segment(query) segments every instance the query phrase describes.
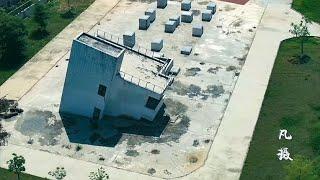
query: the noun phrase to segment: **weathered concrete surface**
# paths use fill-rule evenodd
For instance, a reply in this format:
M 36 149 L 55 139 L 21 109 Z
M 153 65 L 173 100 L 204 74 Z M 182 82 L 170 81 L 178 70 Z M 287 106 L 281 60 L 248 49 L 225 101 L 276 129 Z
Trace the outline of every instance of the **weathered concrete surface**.
M 72 43 L 71 39 L 82 32 L 86 32 L 92 29 L 93 26 L 97 24 L 118 2 L 120 0 L 96 0 L 91 6 L 80 15 L 61 32 L 51 41 L 33 57 L 18 71 L 5 82 L 0 88 L 0 97 L 7 95 L 7 98 L 12 99 L 18 100 L 32 88 L 56 63 L 61 59 L 68 57 L 69 56 L 65 56 L 69 51 Z
M 181 68 L 181 73 L 176 77 L 176 81 L 166 93 L 167 109 L 171 118 L 170 122 L 160 137 L 147 135 L 143 130 L 139 130 L 140 134 L 124 133 L 122 137 L 114 136 L 119 134 L 117 129 L 106 126 L 95 132 L 99 134 L 99 140 L 111 137 L 118 142 L 113 146 L 100 145 L 98 141 L 91 142 L 91 137 L 96 137 L 86 120 L 71 121 L 74 126 L 70 127 L 70 121 L 62 120 L 58 112 L 62 88 L 68 63 L 65 59 L 67 55 L 60 61 L 25 95 L 20 99 L 19 104 L 25 111 L 23 115 L 11 120 L 3 122 L 5 128 L 13 134 L 9 142 L 16 145 L 61 155 L 61 160 L 68 156 L 76 159 L 88 161 L 95 163 L 164 178 L 171 178 L 184 176 L 202 167 L 207 157 L 208 151 L 212 143 L 237 77 L 236 73 L 240 71 L 258 25 L 264 8 L 259 1 L 255 1 L 245 6 L 225 3 L 219 3 L 222 9 L 217 12 L 214 19 L 210 22 L 202 22 L 200 10 L 205 9 L 206 1 L 198 2 L 193 5 L 195 16 L 193 23 L 182 23 L 172 35 L 163 32 L 163 24 L 171 17 L 180 13 L 180 2 L 169 2 L 168 7 L 157 11 L 157 18 L 147 31 L 139 31 L 137 20 L 146 9 L 157 6 L 154 2 L 148 3 L 135 2 L 123 0 L 88 33 L 94 34 L 96 29 L 102 29 L 114 35 L 120 36 L 127 31 L 135 30 L 138 44 L 145 47 L 149 47 L 156 34 L 166 42 L 162 51 L 167 57 L 174 57 L 175 65 Z M 192 37 L 192 27 L 194 23 L 202 23 L 207 30 L 201 38 Z M 181 55 L 179 49 L 186 44 L 193 44 L 193 52 L 188 56 Z M 130 130 L 130 123 L 121 123 L 116 126 L 122 126 Z M 78 152 L 74 150 L 78 142 L 83 148 Z M 28 143 L 30 137 L 35 141 L 32 145 Z M 100 160 L 101 155 L 105 160 Z M 158 129 L 152 129 L 157 133 Z M 145 164 L 146 158 L 149 163 Z M 159 152 L 154 154 L 154 150 Z M 8 153 L 6 157 L 11 157 Z M 69 169 L 74 167 L 64 167 Z M 131 17 L 130 19 L 122 17 Z
M 265 12 L 248 55 L 246 61 L 236 85 L 214 141 L 211 148 L 208 158 L 204 166 L 197 171 L 190 175 L 185 177 L 185 179 L 197 179 L 232 180 L 239 179 L 252 137 L 253 133 L 259 114 L 274 62 L 281 41 L 291 37 L 289 31 L 291 22 L 298 22 L 302 19 L 300 14 L 290 9 L 291 0 L 271 0 L 268 5 Z M 310 26 L 311 35 L 316 36 L 320 36 L 320 27 L 317 23 Z
M 268 80 L 279 43 L 283 39 L 289 36 L 288 31 L 291 15 L 293 20 L 299 20 L 298 14 L 291 11 L 287 15 L 284 10 L 289 10 L 287 4 L 279 4 L 281 8 L 277 8 L 278 4 L 271 4 L 274 9 L 270 12 L 267 11 L 261 25 L 258 29 L 258 33 L 248 57 L 234 92 L 215 140 L 211 147 L 211 150 L 203 167 L 184 177 L 184 179 L 238 179 L 241 172 L 241 170 L 259 111 Z M 63 156 L 24 147 L 11 144 L 1 150 L 0 167 L 6 167 L 5 161 L 9 159 L 12 152 L 25 156 L 28 162 L 33 162 L 27 165 L 27 172 L 36 175 L 46 177 L 48 171 L 53 169 L 57 166 L 63 166 L 67 169 L 68 173 L 67 179 L 86 179 L 89 172 L 97 169 L 100 165 Z M 28 98 L 23 99 L 25 106 L 37 104 L 41 107 L 41 102 L 55 100 L 49 104 L 55 104 L 57 99 L 59 99 L 59 93 L 53 94 L 47 91 L 60 86 L 63 79 L 57 81 L 61 76 L 53 71 L 63 72 L 67 64 L 64 60 L 58 62 L 59 67 L 54 69 L 51 74 L 47 75 L 37 87 L 33 88 Z M 153 177 L 115 168 L 104 166 L 109 173 L 112 179 L 154 179 Z M 196 68 L 192 68 L 198 61 L 189 61 L 183 67 L 182 74 L 188 78 L 181 76 L 180 81 L 186 81 L 191 78 L 197 78 L 208 77 L 201 74 L 201 68 L 208 68 L 200 66 L 200 71 Z M 193 128 L 193 132 L 198 132 L 197 130 L 201 129 L 202 120 L 209 119 L 202 117 L 207 115 L 212 116 L 212 106 L 206 108 L 207 114 L 194 115 Z M 193 101 L 184 98 L 180 98 L 191 107 L 190 109 L 196 109 L 195 105 L 191 105 Z M 167 160 L 163 159 L 162 161 L 154 162 L 151 164 L 165 164 Z M 217 70 L 213 68 L 207 71 L 213 73 Z M 39 92 L 41 99 L 33 96 Z M 50 162 L 43 166 L 38 166 L 44 162 Z M 163 146 L 162 152 L 170 146 Z M 145 163 L 146 158 L 137 161 Z M 205 66 L 211 66 L 209 60 Z M 319 29 L 316 25 L 312 31 Z M 126 159 L 127 157 L 123 156 L 119 159 Z M 285 27 L 280 27 L 284 24 L 289 25 Z M 119 155 L 124 152 L 120 152 L 114 155 Z M 182 150 L 174 153 L 180 154 Z M 264 52 L 269 47 L 270 51 Z M 150 164 L 151 157 L 147 160 Z M 270 39 L 273 35 L 275 35 L 274 39 Z M 43 85 L 49 86 L 43 89 Z M 80 154 L 72 152 L 76 156 Z M 174 94 L 170 97 L 177 97 Z M 243 107 L 238 105 L 243 103 Z M 183 59 L 179 58 L 182 63 Z M 153 148 L 152 144 L 149 148 Z M 145 149 L 137 149 L 142 151 Z M 208 103 L 203 105 L 208 106 Z M 171 150 L 168 154 L 173 152 Z

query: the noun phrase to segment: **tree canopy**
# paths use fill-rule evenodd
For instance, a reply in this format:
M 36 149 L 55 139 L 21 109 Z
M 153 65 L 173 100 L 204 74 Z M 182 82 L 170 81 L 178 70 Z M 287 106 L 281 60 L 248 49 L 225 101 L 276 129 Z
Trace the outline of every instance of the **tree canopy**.
M 0 45 L 0 67 L 6 66 L 13 67 L 19 65 L 23 61 L 25 57 L 26 41 L 27 31 L 22 19 L 19 18 L 8 14 L 2 10 L 0 10 Z
M 16 175 L 17 173 L 18 180 L 20 180 L 20 174 L 25 171 L 25 165 L 24 167 L 25 162 L 25 158 L 22 156 L 18 156 L 17 154 L 13 153 L 13 158 L 8 161 L 7 162 L 9 171 L 14 172 Z
M 33 19 L 39 26 L 39 30 L 42 32 L 46 31 L 46 29 L 49 17 L 44 5 L 40 3 L 36 3 L 35 6 L 34 10 Z
M 314 163 L 308 159 L 302 156 L 298 155 L 296 157 L 295 155 L 294 161 L 290 162 L 285 168 L 286 172 L 287 170 L 287 175 L 286 179 L 289 180 L 303 180 L 307 179 L 310 180 L 314 180 L 319 179 L 319 177 L 315 172 L 315 170 Z

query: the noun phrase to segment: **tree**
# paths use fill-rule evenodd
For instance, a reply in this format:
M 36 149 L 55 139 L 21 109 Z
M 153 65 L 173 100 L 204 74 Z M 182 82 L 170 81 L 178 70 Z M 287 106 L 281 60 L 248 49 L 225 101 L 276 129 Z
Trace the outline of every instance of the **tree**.
M 65 176 L 66 178 L 66 169 L 65 171 L 64 167 L 57 167 L 54 171 L 50 171 L 48 174 L 52 176 L 57 180 L 62 180 Z
M 104 168 L 100 167 L 97 172 L 90 172 L 89 178 L 91 179 L 89 180 L 104 180 L 109 179 L 109 176 L 106 172 Z
M 7 144 L 7 140 L 10 136 L 10 134 L 4 130 L 2 124 L 0 124 L 0 146 L 3 146 Z
M 298 155 L 296 156 L 295 156 L 294 160 L 290 162 L 291 163 L 284 167 L 287 173 L 286 179 L 289 180 L 315 180 L 319 179 L 319 175 L 318 177 L 314 172 L 314 170 L 315 170 L 312 162 L 308 159 L 302 156 Z
M 76 14 L 73 7 L 72 6 L 70 0 L 67 0 L 67 10 L 63 13 L 61 15 L 62 18 L 71 19 L 69 18 L 74 18 Z
M 2 10 L 0 10 L 0 45 L 0 67 L 15 67 L 23 62 L 25 57 L 26 43 L 27 31 L 22 19 L 19 18 L 8 14 Z
M 308 29 L 308 24 L 309 24 L 312 22 L 310 21 L 304 17 L 302 17 L 302 21 L 301 19 L 300 23 L 294 24 L 296 23 L 291 23 L 291 28 L 293 28 L 288 31 L 295 36 L 297 38 L 299 38 L 300 42 L 300 58 L 298 59 L 302 60 L 306 57 L 307 57 L 304 53 L 304 44 L 306 40 L 307 42 L 307 37 L 310 36 L 310 33 Z
M 17 156 L 17 154 L 13 153 L 13 158 L 8 161 L 7 162 L 9 171 L 14 173 L 17 174 L 17 179 L 20 180 L 20 176 L 21 172 L 24 172 L 25 170 L 24 163 L 25 165 L 25 158 L 22 156 Z
M 320 177 L 320 156 L 316 157 L 313 161 L 314 167 L 314 173 L 318 176 Z
M 40 3 L 36 3 L 35 6 L 34 10 L 33 19 L 39 26 L 37 30 L 38 32 L 43 33 L 47 33 L 47 30 L 46 30 L 49 17 L 44 5 Z

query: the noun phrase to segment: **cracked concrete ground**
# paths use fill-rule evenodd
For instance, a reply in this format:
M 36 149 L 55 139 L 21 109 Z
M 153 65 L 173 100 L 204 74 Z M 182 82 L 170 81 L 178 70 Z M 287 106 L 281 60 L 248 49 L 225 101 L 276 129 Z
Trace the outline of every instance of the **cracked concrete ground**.
M 68 62 L 68 54 L 63 57 L 32 89 L 23 96 L 19 102 L 25 113 L 18 117 L 4 122 L 6 128 L 13 133 L 9 143 L 61 155 L 136 172 L 164 178 L 180 177 L 190 173 L 199 168 L 204 164 L 218 128 L 241 68 L 250 46 L 263 11 L 263 4 L 259 1 L 252 1 L 244 6 L 220 2 L 218 4 L 219 9 L 211 22 L 204 24 L 205 29 L 202 38 L 191 37 L 191 24 L 183 24 L 172 34 L 164 34 L 163 29 L 163 23 L 172 16 L 180 12 L 180 6 L 178 2 L 170 2 L 167 8 L 163 10 L 157 10 L 158 16 L 156 21 L 151 26 L 148 31 L 138 31 L 138 19 L 148 7 L 155 7 L 155 3 L 150 1 L 142 2 L 129 1 L 123 0 L 95 26 L 89 33 L 94 34 L 98 28 L 120 37 L 127 30 L 136 31 L 137 41 L 139 45 L 149 48 L 151 41 L 159 36 L 163 38 L 165 45 L 162 51 L 165 55 L 174 59 L 175 66 L 181 67 L 181 71 L 175 79 L 174 83 L 166 93 L 166 110 L 171 117 L 170 122 L 160 137 L 145 136 L 127 133 L 122 134 L 119 138 L 114 147 L 104 146 L 103 141 L 117 133 L 119 129 L 115 128 L 111 129 L 105 128 L 94 130 L 95 134 L 88 127 L 86 119 L 77 118 L 74 122 L 66 121 L 61 128 L 61 118 L 58 112 L 63 83 Z M 194 48 L 193 54 L 189 56 L 180 55 L 179 48 L 186 44 L 192 44 Z M 200 1 L 192 7 L 198 10 L 205 9 L 205 2 Z M 82 143 L 76 142 L 72 136 L 83 137 Z M 201 23 L 199 16 L 195 16 L 194 23 Z M 131 126 L 133 122 L 124 122 L 123 127 Z M 82 150 L 76 151 L 76 144 L 81 144 Z M 88 131 L 84 132 L 82 127 L 87 127 Z M 102 138 L 102 143 L 96 140 Z M 92 140 L 96 144 L 89 144 Z M 68 37 L 70 43 L 72 38 Z

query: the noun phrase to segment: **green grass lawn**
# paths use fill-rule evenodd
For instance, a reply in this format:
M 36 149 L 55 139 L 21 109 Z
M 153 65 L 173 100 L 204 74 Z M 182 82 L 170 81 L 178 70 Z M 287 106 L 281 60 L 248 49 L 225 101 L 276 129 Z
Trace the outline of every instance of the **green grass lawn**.
M 0 168 L 0 180 L 16 180 L 17 178 L 17 176 L 13 173 L 12 173 L 5 169 Z M 21 176 L 21 180 L 43 180 L 45 179 L 41 178 L 27 174 L 22 174 Z
M 303 14 L 311 20 L 315 22 L 320 23 L 320 1 L 318 0 L 294 0 L 292 4 L 292 8 Z
M 64 18 L 60 16 L 65 10 L 66 2 L 67 0 L 53 0 L 47 4 L 46 7 L 48 11 L 49 15 L 48 25 L 47 29 L 50 35 L 42 39 L 38 39 L 32 38 L 31 34 L 37 27 L 34 21 L 30 18 L 24 20 L 26 26 L 29 33 L 29 36 L 27 40 L 27 44 L 26 57 L 25 62 L 35 55 L 42 48 L 53 38 L 69 24 L 82 12 L 90 5 L 95 1 L 93 0 L 70 0 L 72 7 L 74 7 L 75 16 L 72 18 Z M 4 83 L 8 78 L 20 68 L 20 65 L 18 67 L 10 69 L 0 67 L 0 85 Z
M 241 180 L 252 180 L 256 179 L 263 180 L 280 180 L 285 178 L 286 173 L 282 168 L 290 162 L 288 161 L 279 161 L 277 156 L 278 150 L 282 147 L 288 147 L 291 156 L 294 160 L 295 155 L 302 155 L 312 160 L 320 154 L 312 148 L 311 141 L 314 127 L 320 127 L 320 38 L 310 38 L 309 42 L 305 44 L 305 52 L 312 58 L 307 64 L 291 64 L 288 60 L 299 53 L 299 44 L 297 39 L 289 39 L 281 43 L 263 103 L 250 146 L 246 161 L 242 171 Z M 293 137 L 292 141 L 286 140 L 278 140 L 278 137 L 280 129 L 287 129 Z M 318 147 L 320 147 L 320 141 L 318 141 Z

